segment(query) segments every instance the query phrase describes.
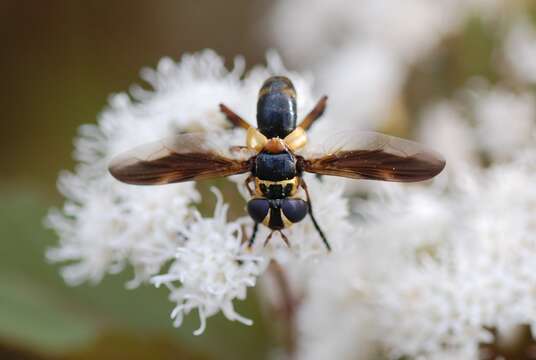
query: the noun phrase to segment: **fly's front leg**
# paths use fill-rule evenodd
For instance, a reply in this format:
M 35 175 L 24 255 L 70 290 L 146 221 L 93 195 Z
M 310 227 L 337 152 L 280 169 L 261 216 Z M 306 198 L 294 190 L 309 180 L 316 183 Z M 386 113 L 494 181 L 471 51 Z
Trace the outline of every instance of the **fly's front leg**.
M 288 248 L 292 247 L 291 246 L 289 241 L 286 235 L 280 230 L 279 229 L 279 233 L 283 241 L 284 241 Z
M 259 222 L 255 222 L 253 229 L 252 234 L 249 240 L 248 241 L 248 249 L 251 249 L 254 243 L 255 239 L 258 229 Z
M 251 182 L 253 182 L 255 181 L 255 177 L 252 175 L 251 175 L 247 177 L 244 183 L 251 197 L 255 196 L 255 189 L 250 187 Z
M 327 96 L 323 96 L 317 103 L 314 108 L 310 111 L 298 126 L 306 130 L 312 125 L 314 121 L 318 119 L 324 113 L 326 106 L 327 100 Z
M 324 234 L 317 222 L 313 214 L 312 206 L 307 186 L 305 182 L 301 177 L 300 179 L 300 184 L 301 186 L 304 190 L 306 195 L 306 199 L 308 206 L 308 212 L 312 220 L 313 224 L 315 228 L 319 234 L 328 251 L 331 251 L 331 247 Z
M 247 130 L 251 125 L 241 117 L 225 105 L 224 104 L 220 104 L 220 110 L 233 125 L 237 127 L 241 127 Z
M 233 153 L 238 153 L 242 151 L 248 150 L 250 149 L 246 146 L 245 146 L 235 145 L 237 146 L 232 146 L 228 149 Z
M 271 231 L 270 233 L 265 240 L 264 245 L 264 247 L 266 247 L 270 241 L 273 235 L 274 231 Z

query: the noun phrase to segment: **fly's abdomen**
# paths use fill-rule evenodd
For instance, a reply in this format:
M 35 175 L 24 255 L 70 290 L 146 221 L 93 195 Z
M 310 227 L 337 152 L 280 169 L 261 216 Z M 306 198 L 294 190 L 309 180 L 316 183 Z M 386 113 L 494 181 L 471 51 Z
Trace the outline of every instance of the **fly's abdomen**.
M 296 93 L 293 84 L 288 78 L 280 76 L 275 76 L 266 80 L 259 93 L 257 105 L 257 123 L 259 131 L 268 138 L 278 137 L 282 139 L 296 128 L 297 111 L 296 98 Z

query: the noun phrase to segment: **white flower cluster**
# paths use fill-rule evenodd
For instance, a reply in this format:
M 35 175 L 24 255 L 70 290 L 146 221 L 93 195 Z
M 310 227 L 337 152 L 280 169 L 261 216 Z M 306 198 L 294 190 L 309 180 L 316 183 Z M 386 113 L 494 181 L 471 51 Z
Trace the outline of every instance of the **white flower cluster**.
M 60 176 L 59 187 L 66 200 L 63 211 L 52 210 L 47 220 L 49 226 L 56 230 L 60 238 L 60 244 L 47 253 L 51 261 L 68 263 L 61 271 L 67 283 L 75 285 L 87 281 L 97 283 L 107 274 L 119 273 L 131 265 L 136 276 L 126 285 L 132 289 L 144 282 L 167 286 L 170 291 L 170 299 L 177 304 L 172 313 L 176 326 L 180 325 L 184 315 L 196 309 L 201 317 L 201 327 L 195 334 L 202 333 L 206 319 L 221 310 L 228 319 L 251 323 L 234 311 L 232 300 L 245 298 L 247 288 L 255 285 L 257 277 L 264 272 L 268 262 L 273 256 L 288 263 L 294 258 L 306 259 L 312 256 L 325 253 L 322 242 L 309 220 L 301 222 L 289 232 L 293 247 L 290 252 L 275 235 L 270 247 L 263 249 L 262 244 L 267 234 L 266 228 L 260 231 L 254 255 L 248 253 L 241 242 L 251 233 L 252 221 L 247 217 L 232 221 L 226 219 L 226 207 L 220 195 L 213 217 L 202 217 L 194 207 L 202 200 L 194 182 L 161 186 L 145 187 L 125 185 L 112 178 L 106 169 L 112 157 L 135 146 L 183 132 L 226 130 L 230 137 L 219 140 L 227 146 L 244 145 L 245 131 L 232 130 L 217 106 L 221 101 L 254 123 L 257 94 L 263 81 L 272 74 L 284 74 L 292 79 L 297 89 L 299 113 L 303 115 L 312 108 L 316 99 L 312 97 L 309 81 L 284 69 L 277 55 L 268 54 L 268 68 L 258 67 L 244 75 L 244 61 L 238 58 L 231 72 L 225 68 L 223 60 L 210 50 L 194 55 L 186 55 L 177 63 L 169 59 L 161 60 L 156 70 L 143 69 L 142 78 L 150 85 L 151 91 L 136 85 L 129 94 L 119 94 L 111 97 L 110 106 L 101 114 L 97 125 L 83 125 L 76 143 L 75 158 L 79 162 L 75 172 L 66 172 Z M 334 247 L 344 235 L 346 204 L 336 180 L 323 182 L 310 178 L 311 195 L 318 200 L 318 215 L 333 214 L 333 219 L 324 223 L 326 231 L 342 230 L 333 239 Z M 235 180 L 243 194 L 243 177 L 237 176 Z M 316 196 L 330 192 L 329 197 Z M 228 199 L 236 202 L 242 199 Z
M 175 258 L 167 274 L 155 276 L 151 280 L 157 287 L 164 283 L 171 291 L 170 299 L 178 304 L 172 312 L 176 327 L 181 325 L 184 315 L 194 309 L 198 309 L 201 321 L 201 326 L 194 334 L 201 334 L 205 328 L 205 319 L 221 310 L 228 319 L 239 321 L 247 325 L 252 325 L 251 320 L 244 318 L 235 312 L 232 303 L 234 299 L 244 299 L 246 295 L 246 289 L 255 285 L 257 276 L 261 274 L 266 268 L 266 258 L 249 254 L 243 250 L 242 242 L 243 238 L 242 229 L 243 221 L 227 222 L 227 216 L 228 205 L 224 205 L 222 195 L 214 189 L 217 196 L 217 202 L 213 218 L 202 218 L 198 212 L 194 212 L 194 221 L 181 229 L 180 236 L 186 239 L 185 243 L 176 249 Z M 177 281 L 180 285 L 176 286 Z
M 354 200 L 354 220 L 361 231 L 346 240 L 343 251 L 323 259 L 310 275 L 299 317 L 300 338 L 300 359 L 324 359 L 329 355 L 341 359 L 370 359 L 381 354 L 393 359 L 404 357 L 430 359 L 479 359 L 479 344 L 495 341 L 490 328 L 507 334 L 518 325 L 531 325 L 534 334 L 536 323 L 536 275 L 536 222 L 534 218 L 536 207 L 536 147 L 534 143 L 535 124 L 533 119 L 533 124 L 526 135 L 534 139 L 528 145 L 523 136 L 518 138 L 517 151 L 507 146 L 489 168 L 476 167 L 474 162 L 450 168 L 430 186 L 384 184 L 371 187 L 368 200 Z M 466 122 L 452 131 L 443 132 L 443 136 L 454 136 L 450 145 L 458 143 L 456 137 L 461 128 L 466 129 L 469 137 L 477 139 L 482 128 L 470 129 Z M 500 140 L 504 129 L 497 128 L 487 136 Z M 505 90 L 500 88 L 482 96 L 494 97 Z M 510 117 L 508 121 L 523 123 L 527 119 Z M 478 150 L 487 151 L 487 141 L 482 141 Z M 471 152 L 466 158 L 472 162 L 478 155 Z M 506 100 L 515 95 L 503 93 Z M 532 99 L 526 98 L 526 106 L 531 105 Z M 338 331 L 332 334 L 325 329 L 334 329 Z M 510 161 L 498 162 L 507 157 Z

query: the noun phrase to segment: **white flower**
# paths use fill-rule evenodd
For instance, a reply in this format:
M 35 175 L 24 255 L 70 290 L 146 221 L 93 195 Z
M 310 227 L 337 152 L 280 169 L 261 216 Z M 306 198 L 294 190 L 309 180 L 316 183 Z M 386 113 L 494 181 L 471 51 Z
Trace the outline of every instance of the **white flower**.
M 249 254 L 243 244 L 242 227 L 244 221 L 227 222 L 227 214 L 228 206 L 223 203 L 222 195 L 218 191 L 212 190 L 218 196 L 213 218 L 202 218 L 198 212 L 194 213 L 195 221 L 189 225 L 184 226 L 178 231 L 184 239 L 183 244 L 176 249 L 175 259 L 167 273 L 153 277 L 151 281 L 158 286 L 165 284 L 170 290 L 170 300 L 177 303 L 172 313 L 175 326 L 180 326 L 184 315 L 197 308 L 201 322 L 201 326 L 194 334 L 199 335 L 204 331 L 206 324 L 206 318 L 220 311 L 230 320 L 239 321 L 247 325 L 251 325 L 252 321 L 237 314 L 233 307 L 232 300 L 237 299 L 243 300 L 246 296 L 246 289 L 255 285 L 257 276 L 263 273 L 267 264 L 266 258 Z
M 292 59 L 298 59 L 307 55 L 309 59 L 302 59 L 302 63 L 311 63 L 323 58 L 327 54 L 353 44 L 370 42 L 383 46 L 405 61 L 412 62 L 421 58 L 431 51 L 443 37 L 459 30 L 466 20 L 471 16 L 477 15 L 487 17 L 500 15 L 502 7 L 508 3 L 503 0 L 439 0 L 435 1 L 417 0 L 409 0 L 402 2 L 394 0 L 365 0 L 357 2 L 349 0 L 321 1 L 289 0 L 291 1 L 279 1 L 272 11 L 272 36 Z
M 443 101 L 429 106 L 423 113 L 418 139 L 423 143 L 439 152 L 448 160 L 446 165 L 448 169 L 457 172 L 461 172 L 466 171 L 468 167 L 480 166 L 478 151 L 477 137 L 459 105 L 448 101 Z
M 432 105 L 423 113 L 421 126 L 419 130 L 421 141 L 441 152 L 448 159 L 447 166 L 458 171 L 466 171 L 468 167 L 478 167 L 482 165 L 478 153 L 484 153 L 494 161 L 501 162 L 509 160 L 524 148 L 531 146 L 536 128 L 534 121 L 536 117 L 536 102 L 531 92 L 516 92 L 500 86 L 492 87 L 481 79 L 473 79 L 465 89 L 458 94 L 458 99 L 454 101 L 443 101 Z
M 478 139 L 484 151 L 488 152 L 494 159 L 501 160 L 508 159 L 520 149 L 532 143 L 535 129 L 536 129 L 534 121 L 536 117 L 536 102 L 533 94 L 529 93 L 516 94 L 501 88 L 497 88 L 489 91 L 483 89 L 475 93 L 474 100 L 474 109 L 475 119 L 477 123 L 477 133 Z
M 502 5 L 507 3 L 503 0 L 408 0 L 404 1 L 390 0 L 366 0 L 362 1 L 342 0 L 329 1 L 313 0 L 286 0 L 277 2 L 272 12 L 271 21 L 272 38 L 282 50 L 283 54 L 296 62 L 313 68 L 318 76 L 317 86 L 319 91 L 326 91 L 331 97 L 329 111 L 343 128 L 366 129 L 382 128 L 400 101 L 405 83 L 412 66 L 433 53 L 443 39 L 460 31 L 468 19 L 475 15 L 488 19 L 498 16 Z
M 302 291 L 307 295 L 300 310 L 299 321 L 300 334 L 299 357 L 305 359 L 321 358 L 332 354 L 341 359 L 368 359 L 384 354 L 393 359 L 404 357 L 419 359 L 478 359 L 480 344 L 496 341 L 489 329 L 495 329 L 508 335 L 517 325 L 536 325 L 536 301 L 533 295 L 536 288 L 536 240 L 533 215 L 536 208 L 536 191 L 533 185 L 536 179 L 536 147 L 531 141 L 532 125 L 513 133 L 508 131 L 529 124 L 530 115 L 531 97 L 519 97 L 502 88 L 489 90 L 467 91 L 460 93 L 473 95 L 461 102 L 441 102 L 425 113 L 422 137 L 432 146 L 446 149 L 447 162 L 454 160 L 455 164 L 427 186 L 419 185 L 376 184 L 370 187 L 367 199 L 353 199 L 353 223 L 361 230 L 341 243 L 344 250 L 319 260 Z M 486 138 L 481 137 L 484 122 L 501 114 L 509 118 L 508 126 L 487 126 Z M 487 168 L 482 167 L 477 154 L 488 150 L 495 140 L 492 164 Z M 333 337 L 323 329 L 342 329 Z M 470 114 L 476 114 L 476 127 L 470 125 Z M 469 147 L 463 139 L 468 139 L 472 143 Z
M 509 329 L 520 324 L 533 324 L 536 314 L 533 310 L 536 303 L 533 296 L 535 267 L 533 261 L 536 241 L 531 214 L 536 205 L 536 193 L 530 185 L 536 176 L 533 169 L 528 169 L 517 161 L 507 165 L 499 165 L 483 172 L 475 172 L 473 177 L 467 181 L 461 182 L 450 200 L 435 197 L 436 201 L 446 203 L 450 212 L 450 223 L 442 227 L 429 227 L 431 233 L 443 237 L 443 241 L 428 250 L 429 255 L 421 256 L 420 261 L 398 269 L 398 274 L 392 282 L 383 285 L 379 291 L 385 307 L 380 314 L 388 333 L 385 339 L 395 354 L 412 356 L 440 354 L 444 350 L 462 351 L 466 358 L 477 358 L 479 343 L 492 341 L 493 337 L 486 329 Z M 412 226 L 420 226 L 416 221 Z
M 444 154 L 448 162 L 446 172 L 427 185 L 370 184 L 366 199 L 354 198 L 349 222 L 354 231 L 339 244 L 341 251 L 320 259 L 307 269 L 306 282 L 296 286 L 303 296 L 298 318 L 299 337 L 298 359 L 322 359 L 330 356 L 340 359 L 368 359 L 383 356 L 393 359 L 404 357 L 415 359 L 478 359 L 480 344 L 497 341 L 490 328 L 508 337 L 516 327 L 524 325 L 536 326 L 535 273 L 536 241 L 533 216 L 536 205 L 536 192 L 533 185 L 536 179 L 536 147 L 534 143 L 534 121 L 536 114 L 533 90 L 514 91 L 500 85 L 493 87 L 476 78 L 451 100 L 443 100 L 428 106 L 422 114 L 419 129 L 419 140 Z M 332 333 L 325 329 L 338 329 Z
M 405 80 L 405 69 L 396 59 L 390 50 L 372 43 L 363 43 L 334 53 L 325 57 L 325 66 L 320 70 L 318 80 L 322 90 L 325 94 L 329 94 L 329 114 L 336 120 L 340 129 L 352 129 L 357 130 L 372 129 L 384 123 L 388 117 L 390 109 L 390 104 L 394 103 L 399 95 L 400 88 Z
M 107 272 L 114 273 L 122 270 L 127 260 L 134 266 L 136 279 L 129 285 L 133 286 L 146 279 L 151 274 L 159 271 L 160 266 L 171 258 L 170 252 L 176 239 L 177 226 L 188 216 L 188 204 L 199 196 L 192 184 L 149 189 L 145 188 L 133 188 L 118 186 L 107 177 L 103 179 L 89 182 L 73 174 L 65 173 L 60 179 L 60 190 L 69 198 L 64 207 L 64 215 L 54 210 L 49 217 L 48 224 L 57 231 L 61 239 L 61 246 L 48 252 L 49 259 L 55 261 L 79 261 L 79 263 L 67 266 L 62 273 L 69 283 L 77 284 L 87 280 L 98 283 Z
M 295 0 L 291 1 L 280 1 L 274 9 L 272 17 L 274 37 L 285 50 L 288 55 L 295 59 L 305 55 L 311 56 L 313 60 L 347 45 L 349 43 L 357 43 L 364 40 L 374 42 L 394 51 L 396 55 L 404 59 L 415 59 L 431 49 L 443 35 L 462 23 L 461 15 L 472 6 L 471 2 L 441 0 L 432 2 L 424 0 L 413 0 L 401 2 L 393 0 L 367 0 L 358 2 L 339 0 L 330 2 Z
M 79 260 L 80 264 L 65 268 L 64 276 L 72 282 L 80 282 L 86 280 L 99 281 L 103 274 L 120 269 L 127 262 L 134 266 L 136 277 L 130 286 L 135 286 L 156 273 L 164 263 L 173 257 L 174 247 L 180 242 L 176 235 L 178 226 L 187 221 L 190 214 L 189 206 L 200 199 L 193 183 L 189 183 L 149 188 L 127 186 L 119 183 L 108 174 L 107 167 L 111 158 L 118 153 L 143 143 L 172 135 L 179 131 L 221 128 L 226 123 L 216 107 L 220 101 L 245 99 L 241 92 L 243 85 L 240 78 L 244 66 L 239 59 L 230 73 L 224 67 L 223 60 L 212 52 L 208 51 L 197 56 L 185 56 L 180 67 L 167 58 L 160 61 L 157 72 L 147 70 L 143 72 L 144 78 L 153 86 L 154 92 L 135 90 L 135 99 L 131 100 L 127 94 L 112 96 L 110 107 L 102 114 L 98 125 L 83 125 L 76 143 L 75 158 L 80 162 L 75 173 L 65 173 L 60 178 L 60 189 L 67 198 L 63 217 L 58 213 L 50 218 L 49 224 L 58 230 L 61 237 L 61 247 L 49 252 L 51 260 Z M 191 106 L 194 102 L 203 106 Z
M 536 193 L 530 185 L 536 180 L 535 167 L 527 168 L 525 159 L 514 163 L 476 172 L 457 185 L 445 190 L 439 181 L 432 187 L 384 185 L 366 202 L 358 202 L 356 208 L 366 218 L 361 223 L 362 232 L 348 239 L 346 250 L 322 259 L 313 271 L 299 317 L 301 333 L 300 358 L 320 358 L 330 353 L 341 359 L 367 359 L 384 351 L 393 359 L 402 357 L 434 359 L 445 358 L 477 359 L 479 344 L 494 341 L 488 328 L 509 329 L 522 324 L 534 324 L 536 303 L 533 293 L 536 282 L 534 262 L 536 239 L 532 214 L 536 205 Z M 324 329 L 340 329 L 334 337 Z

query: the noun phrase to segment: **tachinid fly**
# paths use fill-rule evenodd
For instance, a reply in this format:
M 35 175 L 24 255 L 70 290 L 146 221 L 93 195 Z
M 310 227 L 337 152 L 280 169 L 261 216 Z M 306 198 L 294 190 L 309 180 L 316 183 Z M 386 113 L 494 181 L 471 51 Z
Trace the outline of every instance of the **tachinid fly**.
M 296 92 L 291 81 L 287 77 L 275 76 L 266 80 L 260 90 L 257 105 L 257 129 L 223 104 L 219 107 L 231 123 L 247 130 L 246 145 L 225 149 L 213 142 L 208 133 L 189 133 L 138 147 L 115 158 L 108 169 L 116 179 L 126 183 L 140 185 L 164 184 L 221 177 L 244 173 L 250 173 L 245 182 L 251 197 L 247 205 L 248 212 L 255 223 L 248 245 L 253 245 L 259 223 L 263 224 L 272 230 L 265 243 L 269 241 L 274 232 L 279 232 L 283 240 L 290 245 L 282 230 L 309 216 L 328 250 L 330 245 L 315 218 L 307 186 L 302 176 L 304 172 L 353 178 L 403 182 L 415 182 L 429 179 L 440 173 L 445 166 L 445 162 L 441 155 L 413 142 L 373 132 L 348 132 L 332 138 L 334 144 L 333 149 L 319 154 L 306 154 L 303 149 L 307 143 L 306 131 L 325 111 L 327 96 L 322 97 L 311 111 L 297 124 Z M 301 188 L 305 197 L 299 195 Z

